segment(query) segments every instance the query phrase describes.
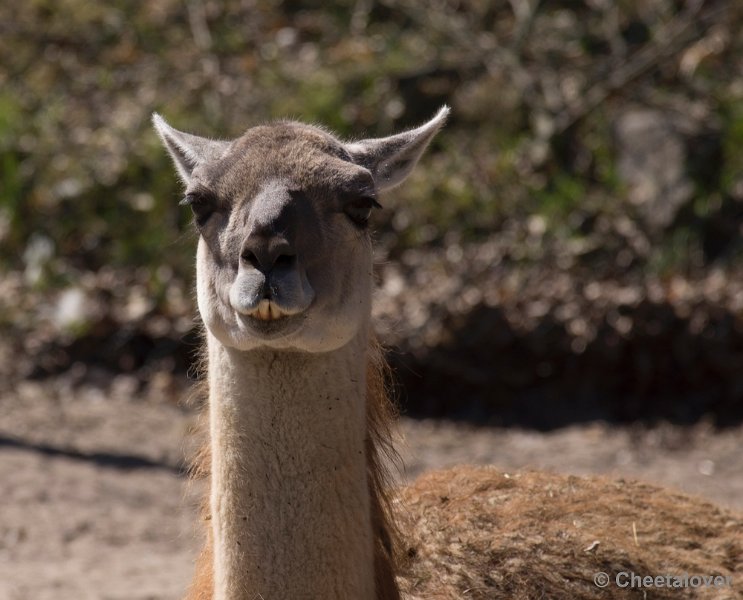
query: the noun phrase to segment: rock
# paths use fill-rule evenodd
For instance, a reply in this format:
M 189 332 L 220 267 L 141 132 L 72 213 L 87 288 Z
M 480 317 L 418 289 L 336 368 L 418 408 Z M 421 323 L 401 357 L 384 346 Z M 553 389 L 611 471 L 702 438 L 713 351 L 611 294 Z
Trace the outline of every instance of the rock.
M 667 228 L 673 221 L 680 208 L 691 199 L 694 189 L 686 168 L 687 157 L 684 133 L 678 119 L 659 110 L 639 109 L 625 112 L 617 119 L 614 128 L 618 157 L 618 175 L 627 187 L 630 203 L 635 204 L 649 229 L 657 231 Z
M 66 331 L 83 326 L 87 322 L 90 315 L 90 307 L 85 293 L 81 288 L 73 287 L 65 290 L 60 294 L 53 312 L 52 319 L 56 328 L 61 331 Z

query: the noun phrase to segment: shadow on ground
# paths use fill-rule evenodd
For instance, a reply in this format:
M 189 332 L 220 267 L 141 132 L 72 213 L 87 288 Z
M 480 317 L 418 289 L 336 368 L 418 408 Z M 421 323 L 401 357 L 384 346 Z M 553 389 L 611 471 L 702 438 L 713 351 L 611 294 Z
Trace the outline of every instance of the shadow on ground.
M 118 470 L 149 469 L 162 470 L 180 476 L 186 476 L 188 469 L 185 464 L 170 464 L 134 454 L 122 454 L 111 452 L 86 452 L 71 448 L 67 448 L 44 443 L 33 443 L 25 440 L 3 435 L 0 435 L 0 451 L 7 448 L 32 452 L 47 457 L 63 458 L 75 461 L 87 462 L 99 467 Z
M 447 318 L 445 339 L 438 345 L 417 353 L 394 350 L 389 355 L 402 389 L 401 400 L 404 412 L 413 417 L 445 417 L 478 423 L 549 430 L 577 423 L 598 420 L 614 423 L 666 421 L 686 425 L 708 418 L 718 427 L 734 426 L 743 420 L 743 324 L 732 313 L 719 308 L 704 321 L 679 317 L 673 306 L 644 301 L 634 307 L 621 307 L 620 318 L 632 323 L 631 333 L 622 336 L 606 318 L 599 322 L 593 340 L 583 346 L 552 313 L 543 317 L 535 328 L 516 332 L 499 307 L 478 306 L 465 315 Z

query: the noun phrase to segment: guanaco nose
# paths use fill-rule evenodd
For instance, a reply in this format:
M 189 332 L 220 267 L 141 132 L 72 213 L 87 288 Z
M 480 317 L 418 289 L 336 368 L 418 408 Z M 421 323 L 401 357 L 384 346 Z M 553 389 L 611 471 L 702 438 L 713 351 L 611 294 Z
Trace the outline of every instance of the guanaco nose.
M 258 193 L 251 204 L 246 233 L 241 250 L 241 266 L 251 266 L 260 271 L 267 277 L 272 270 L 279 268 L 291 268 L 295 266 L 297 252 L 294 242 L 297 236 L 298 220 L 297 207 L 285 185 L 277 181 L 268 184 Z
M 283 236 L 275 234 L 266 235 L 259 232 L 248 236 L 243 245 L 241 253 L 241 261 L 257 269 L 267 276 L 275 268 L 292 267 L 296 259 L 296 253 L 292 245 Z

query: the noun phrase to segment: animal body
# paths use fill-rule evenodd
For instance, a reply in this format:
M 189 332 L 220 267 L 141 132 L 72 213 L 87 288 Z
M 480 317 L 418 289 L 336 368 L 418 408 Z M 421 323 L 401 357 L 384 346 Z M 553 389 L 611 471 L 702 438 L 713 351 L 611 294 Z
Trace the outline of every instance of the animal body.
M 489 469 L 467 469 L 426 477 L 405 492 L 390 492 L 385 467 L 393 412 L 384 391 L 384 362 L 371 330 L 372 246 L 368 223 L 382 193 L 404 181 L 445 121 L 449 109 L 445 107 L 423 126 L 388 137 L 345 142 L 321 128 L 287 121 L 254 127 L 233 141 L 213 140 L 178 131 L 156 115 L 153 122 L 185 186 L 183 203 L 190 206 L 199 235 L 197 254 L 197 301 L 205 332 L 210 450 L 205 461 L 210 475 L 207 543 L 188 599 L 197 600 L 397 599 L 401 597 L 440 598 L 609 598 L 587 578 L 587 571 L 622 567 L 661 568 L 665 563 L 633 563 L 630 544 L 624 562 L 614 562 L 611 544 L 600 542 L 591 553 L 581 553 L 595 534 L 598 516 L 586 518 L 590 528 L 573 525 L 555 532 L 557 518 L 548 509 L 579 501 L 591 516 L 590 498 L 578 493 L 588 485 L 554 477 L 509 477 Z M 701 554 L 719 553 L 721 574 L 739 566 L 738 545 L 706 547 L 710 539 L 690 533 L 689 544 L 701 537 Z M 612 488 L 615 497 L 648 516 L 647 488 Z M 520 539 L 508 522 L 524 523 L 528 516 L 535 525 Z M 693 551 L 681 563 L 689 568 L 712 568 L 711 562 L 695 562 Z M 513 506 L 514 493 L 528 488 L 534 500 Z M 728 541 L 722 518 L 714 520 L 715 534 Z M 558 563 L 568 553 L 576 566 L 571 570 Z M 543 564 L 530 581 L 528 565 Z M 660 543 L 642 538 L 650 553 Z M 530 558 L 522 551 L 527 547 L 537 554 Z M 563 549 L 551 559 L 550 548 Z M 546 577 L 550 564 L 558 570 Z M 627 514 L 614 519 L 629 523 Z

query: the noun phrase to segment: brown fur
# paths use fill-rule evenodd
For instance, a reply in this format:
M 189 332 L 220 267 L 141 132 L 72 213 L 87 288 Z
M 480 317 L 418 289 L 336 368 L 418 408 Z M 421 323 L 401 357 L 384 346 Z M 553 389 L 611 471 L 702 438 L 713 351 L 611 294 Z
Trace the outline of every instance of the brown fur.
M 400 596 L 396 580 L 396 560 L 399 550 L 399 535 L 393 520 L 391 511 L 392 503 L 389 495 L 391 474 L 388 466 L 397 463 L 399 459 L 392 442 L 392 427 L 396 413 L 394 405 L 389 398 L 386 384 L 389 379 L 389 368 L 384 359 L 381 346 L 372 338 L 368 352 L 367 375 L 367 412 L 368 434 L 366 441 L 367 467 L 375 541 L 374 566 L 378 600 L 399 600 Z M 185 600 L 213 600 L 213 557 L 210 527 L 206 527 L 206 544 L 196 563 L 195 575 Z M 209 443 L 204 443 L 193 460 L 190 472 L 193 478 L 209 477 L 211 456 Z M 209 506 L 208 498 L 203 502 L 202 516 L 205 523 L 209 523 Z M 208 391 L 204 381 L 199 384 L 197 393 L 206 399 Z
M 400 537 L 393 518 L 391 500 L 389 494 L 391 487 L 389 465 L 398 463 L 399 459 L 392 442 L 392 428 L 396 413 L 394 405 L 389 399 L 386 383 L 389 379 L 389 368 L 384 359 L 381 347 L 371 335 L 367 369 L 367 432 L 366 449 L 373 524 L 375 537 L 375 574 L 377 597 L 381 600 L 398 600 L 400 596 L 395 577 L 397 572 L 396 559 L 400 544 Z
M 643 483 L 532 472 L 507 475 L 494 468 L 459 467 L 451 470 L 424 475 L 396 498 L 396 512 L 405 538 L 408 558 L 398 579 L 405 597 L 426 599 L 521 600 L 583 600 L 645 598 L 661 599 L 708 598 L 718 600 L 740 598 L 743 590 L 743 518 L 709 503 Z M 632 571 L 642 576 L 672 574 L 733 576 L 733 587 L 686 589 L 658 588 L 638 589 L 621 588 L 612 583 L 605 590 L 594 585 L 593 578 L 598 571 L 614 576 L 618 571 Z

